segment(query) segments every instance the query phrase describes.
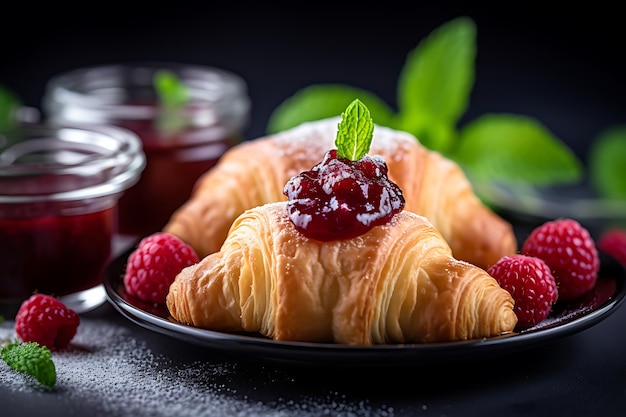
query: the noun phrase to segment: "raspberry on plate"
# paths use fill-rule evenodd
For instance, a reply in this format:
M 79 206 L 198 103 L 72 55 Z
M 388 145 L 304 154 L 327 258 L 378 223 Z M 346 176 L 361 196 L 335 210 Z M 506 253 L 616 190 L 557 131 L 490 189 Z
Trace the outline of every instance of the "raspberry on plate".
M 522 245 L 521 254 L 538 257 L 548 265 L 557 283 L 559 294 L 559 301 L 571 301 L 590 291 L 595 285 L 597 281 L 600 265 L 599 255 L 595 243 L 588 230 L 575 220 L 565 218 L 549 221 L 535 228 Z
M 142 300 L 159 304 L 164 304 L 171 284 L 179 272 L 185 267 L 197 263 L 199 259 L 196 253 L 189 245 L 173 234 L 162 232 L 157 232 L 142 239 L 135 250 L 129 255 L 123 279 L 124 286 L 127 293 Z
M 22 342 L 36 342 L 40 345 L 45 346 L 52 351 L 62 349 L 68 345 L 75 335 L 80 322 L 78 314 L 53 296 L 44 294 L 34 294 L 22 303 L 17 313 L 15 321 L 15 331 Z
M 618 228 L 613 228 L 605 231 L 600 237 L 598 241 L 598 248 L 603 252 L 611 256 L 623 265 L 626 266 L 626 229 Z
M 528 328 L 534 326 L 548 317 L 554 304 L 558 298 L 558 292 L 555 279 L 546 263 L 539 258 L 518 254 L 510 256 L 504 256 L 488 269 L 488 273 L 496 279 L 501 287 L 509 291 L 515 302 L 514 310 L 518 318 L 517 328 Z

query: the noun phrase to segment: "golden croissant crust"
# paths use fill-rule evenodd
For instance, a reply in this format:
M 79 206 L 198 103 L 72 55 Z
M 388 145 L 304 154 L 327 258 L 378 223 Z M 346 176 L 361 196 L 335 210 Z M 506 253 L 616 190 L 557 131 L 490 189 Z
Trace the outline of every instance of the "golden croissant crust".
M 395 216 L 389 224 L 375 227 L 358 238 L 325 242 L 308 239 L 296 230 L 287 215 L 286 202 L 276 202 L 249 209 L 236 219 L 221 249 L 180 272 L 171 286 L 167 298 L 167 306 L 174 320 L 196 327 L 227 332 L 256 332 L 276 340 L 327 342 L 357 345 L 454 341 L 495 336 L 513 331 L 517 322 L 512 296 L 481 268 L 454 258 L 447 242 L 425 217 L 404 211 Z
M 201 258 L 220 249 L 234 219 L 246 210 L 267 203 L 287 200 L 282 191 L 287 181 L 293 176 L 310 169 L 319 162 L 328 150 L 333 149 L 339 119 L 333 118 L 304 124 L 275 135 L 244 142 L 230 149 L 214 167 L 198 180 L 193 194 L 188 201 L 175 212 L 163 230 L 175 234 L 191 245 Z M 406 202 L 405 209 L 427 217 L 449 243 L 455 257 L 486 269 L 503 256 L 515 254 L 517 242 L 511 225 L 481 203 L 460 167 L 452 161 L 423 147 L 415 137 L 407 133 L 376 125 L 369 153 L 384 156 L 389 169 L 388 177 L 402 189 Z

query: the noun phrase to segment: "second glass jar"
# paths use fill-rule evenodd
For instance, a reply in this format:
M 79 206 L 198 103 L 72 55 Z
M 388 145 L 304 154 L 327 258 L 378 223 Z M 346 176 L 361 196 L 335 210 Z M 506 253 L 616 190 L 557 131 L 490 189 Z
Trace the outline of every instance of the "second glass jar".
M 58 75 L 48 82 L 42 105 L 45 117 L 52 122 L 65 123 L 112 124 L 132 131 L 141 139 L 148 163 L 138 183 L 126 192 L 119 203 L 119 228 L 121 235 L 144 236 L 162 229 L 174 211 L 188 199 L 198 178 L 213 166 L 226 150 L 243 140 L 243 133 L 249 121 L 250 102 L 245 81 L 236 74 L 217 68 L 187 64 L 150 62 L 146 63 L 129 63 L 81 68 Z M 155 86 L 155 77 L 158 71 L 166 71 L 176 76 L 187 89 L 189 98 L 186 104 L 176 107 L 164 106 Z

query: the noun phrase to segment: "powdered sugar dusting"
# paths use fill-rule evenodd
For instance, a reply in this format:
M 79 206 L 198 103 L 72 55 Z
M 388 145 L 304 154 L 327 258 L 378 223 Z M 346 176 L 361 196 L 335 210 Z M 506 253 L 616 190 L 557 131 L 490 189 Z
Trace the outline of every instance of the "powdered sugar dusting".
M 198 361 L 175 363 L 168 358 L 152 352 L 142 340 L 134 337 L 130 328 L 113 324 L 105 320 L 82 318 L 77 335 L 73 340 L 71 349 L 52 353 L 57 373 L 57 383 L 52 393 L 45 394 L 58 396 L 59 403 L 85 405 L 101 414 L 115 415 L 186 416 L 285 416 L 289 415 L 308 416 L 393 416 L 393 409 L 386 407 L 375 409 L 364 401 L 350 402 L 339 392 L 330 392 L 321 398 L 317 397 L 279 398 L 269 402 L 263 402 L 239 391 L 237 383 L 239 367 L 237 362 L 216 362 Z M 43 389 L 25 375 L 16 373 L 0 360 L 0 386 L 11 391 L 42 395 Z M 0 325 L 0 341 L 12 340 L 16 337 L 13 329 L 14 321 L 6 321 Z M 276 372 L 269 375 L 270 381 L 261 383 L 288 382 L 289 377 Z
M 307 154 L 312 153 L 322 157 L 325 152 L 333 148 L 340 118 L 331 118 L 313 122 L 306 122 L 292 129 L 274 135 L 271 139 L 280 144 L 280 149 L 287 154 L 292 154 L 296 152 L 304 152 Z M 307 145 L 303 147 L 303 143 Z
M 281 151 L 292 156 L 301 153 L 303 158 L 316 160 L 321 159 L 326 151 L 335 148 L 335 142 L 340 116 L 311 122 L 306 122 L 296 127 L 266 138 L 280 144 Z M 419 144 L 419 140 L 411 134 L 375 124 L 369 155 L 379 154 L 387 158 L 401 158 L 409 147 L 413 147 Z

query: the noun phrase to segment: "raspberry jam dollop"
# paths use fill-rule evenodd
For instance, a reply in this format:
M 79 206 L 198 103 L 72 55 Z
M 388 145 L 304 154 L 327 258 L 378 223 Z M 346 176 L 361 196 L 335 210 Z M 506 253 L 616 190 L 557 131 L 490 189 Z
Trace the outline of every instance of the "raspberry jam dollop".
M 387 177 L 388 168 L 383 158 L 377 155 L 366 155 L 356 161 L 337 156 L 337 149 L 327 151 L 322 161 L 311 169 L 291 178 L 284 187 L 283 193 L 289 200 L 287 205 L 290 219 L 298 230 L 309 238 L 324 241 L 348 239 L 361 235 L 375 226 L 386 224 L 398 213 L 404 209 L 405 201 L 401 189 Z

